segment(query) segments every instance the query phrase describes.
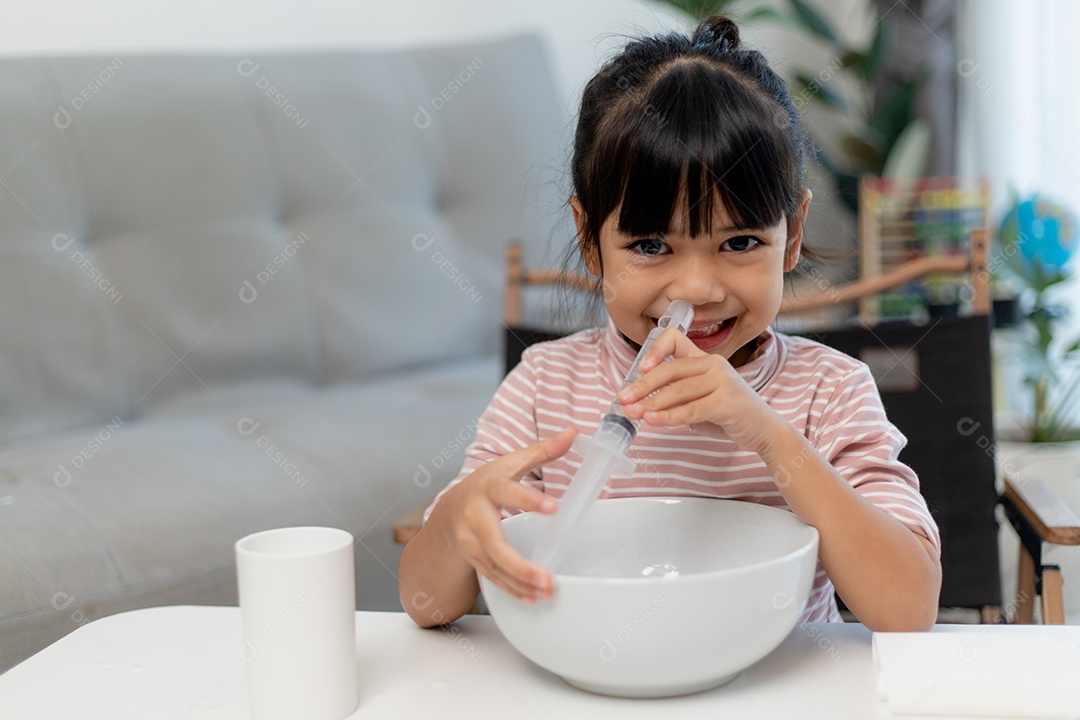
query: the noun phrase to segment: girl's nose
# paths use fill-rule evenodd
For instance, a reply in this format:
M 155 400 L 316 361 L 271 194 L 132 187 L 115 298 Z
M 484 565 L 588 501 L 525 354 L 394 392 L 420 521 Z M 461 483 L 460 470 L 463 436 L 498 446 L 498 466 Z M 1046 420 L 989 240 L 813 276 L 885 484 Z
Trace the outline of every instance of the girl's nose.
M 697 306 L 722 301 L 726 294 L 723 285 L 715 269 L 710 263 L 697 259 L 688 259 L 686 263 L 681 263 L 674 271 L 668 290 L 670 298 L 681 298 Z

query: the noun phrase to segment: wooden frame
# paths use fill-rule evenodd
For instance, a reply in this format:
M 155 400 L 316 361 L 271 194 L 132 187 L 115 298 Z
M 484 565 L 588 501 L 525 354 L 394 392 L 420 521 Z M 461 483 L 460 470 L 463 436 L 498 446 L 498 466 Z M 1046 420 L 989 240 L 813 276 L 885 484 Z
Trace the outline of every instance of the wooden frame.
M 403 545 L 408 543 L 419 531 L 423 523 L 423 516 L 426 509 L 434 499 L 433 497 L 421 505 L 413 508 L 396 522 L 393 526 L 393 539 L 395 543 Z
M 964 226 L 987 233 L 992 229 L 989 208 L 989 187 L 985 179 L 966 182 L 958 177 L 924 177 L 909 179 L 890 179 L 866 175 L 859 180 L 859 246 L 860 277 L 865 278 L 887 277 L 895 269 L 910 264 L 912 253 L 924 253 L 927 248 L 918 237 L 919 228 L 950 227 L 946 235 L 960 237 Z M 870 301 L 874 294 L 859 295 L 859 316 L 864 325 L 874 325 L 879 319 L 878 307 Z M 938 222 L 919 222 L 914 216 L 921 212 L 929 215 Z M 924 255 L 925 259 L 954 259 L 949 255 Z M 917 278 L 917 275 L 883 289 L 890 290 Z M 935 217 L 938 212 L 951 221 L 943 223 Z M 953 232 L 953 224 L 962 231 Z M 940 272 L 950 272 L 944 266 Z M 971 214 L 978 215 L 974 222 Z
M 1061 569 L 1056 565 L 1046 565 L 1041 562 L 1042 543 L 1080 546 L 1080 517 L 1044 480 L 1036 479 L 1019 482 L 1007 476 L 1001 501 L 1011 522 L 1021 541 L 1018 569 L 1018 581 L 1014 622 L 1028 624 L 1033 622 L 1036 597 L 1040 598 L 1043 624 L 1064 624 L 1064 610 Z
M 989 315 L 991 304 L 988 265 L 988 248 L 985 230 L 980 229 L 971 232 L 971 257 L 925 257 L 907 262 L 880 276 L 865 278 L 824 291 L 810 297 L 797 299 L 785 297 L 780 310 L 781 314 L 793 314 L 832 305 L 853 302 L 935 273 L 969 273 L 972 290 L 972 310 L 979 315 Z
M 523 248 L 519 242 L 510 242 L 507 247 L 506 268 L 506 289 L 504 298 L 503 323 L 510 328 L 522 322 L 522 298 L 526 285 L 566 285 L 585 291 L 592 291 L 596 286 L 596 280 L 584 275 L 568 273 L 552 269 L 538 269 L 525 271 L 523 263 Z

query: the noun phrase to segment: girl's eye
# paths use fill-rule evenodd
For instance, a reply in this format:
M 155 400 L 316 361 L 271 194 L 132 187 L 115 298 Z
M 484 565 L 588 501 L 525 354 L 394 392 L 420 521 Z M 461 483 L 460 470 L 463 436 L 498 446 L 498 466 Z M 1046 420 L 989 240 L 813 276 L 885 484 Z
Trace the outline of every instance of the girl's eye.
M 727 240 L 721 247 L 733 252 L 740 253 L 751 250 L 762 243 L 758 238 L 751 236 L 737 236 Z
M 665 253 L 668 249 L 666 243 L 658 239 L 646 239 L 633 242 L 627 248 L 646 256 L 653 256 Z

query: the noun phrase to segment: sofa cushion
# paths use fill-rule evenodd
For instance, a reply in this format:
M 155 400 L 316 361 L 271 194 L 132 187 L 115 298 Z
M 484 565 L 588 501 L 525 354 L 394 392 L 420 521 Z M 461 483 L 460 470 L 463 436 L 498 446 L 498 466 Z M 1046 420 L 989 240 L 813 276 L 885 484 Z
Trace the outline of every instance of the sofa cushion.
M 498 352 L 504 243 L 520 238 L 538 265 L 560 203 L 554 177 L 562 171 L 565 131 L 540 39 L 521 37 L 460 47 L 388 52 L 107 57 L 0 60 L 0 127 L 6 171 L 0 178 L 0 253 L 11 259 L 0 287 L 1 332 L 20 341 L 0 345 L 0 441 L 150 414 L 160 405 L 201 393 L 213 400 L 249 382 L 348 382 L 391 369 Z M 63 284 L 55 298 L 41 289 Z
M 103 273 L 92 251 L 80 242 L 84 203 L 77 163 L 72 155 L 66 120 L 58 114 L 58 99 L 39 61 L 15 59 L 0 62 L 0 247 L 0 442 L 107 419 L 127 412 L 125 366 L 118 342 L 120 329 L 115 317 L 116 286 Z
M 312 294 L 322 330 L 326 380 L 335 382 L 398 366 L 498 351 L 505 245 L 512 237 L 523 240 L 539 263 L 560 208 L 555 178 L 563 169 L 568 140 L 540 39 L 529 36 L 458 47 L 426 48 L 406 52 L 343 54 L 328 62 L 327 56 L 251 56 L 242 62 L 254 103 L 262 109 L 273 149 L 269 157 L 279 178 L 282 221 L 295 233 L 304 232 L 312 239 L 300 258 L 310 271 Z
M 281 226 L 218 220 L 123 234 L 99 241 L 96 257 L 104 272 L 123 289 L 125 300 L 116 304 L 114 313 L 120 325 L 133 415 L 149 414 L 157 404 L 199 392 L 212 401 L 235 384 L 289 379 L 313 383 L 319 378 L 318 328 L 307 290 L 307 275 L 302 267 L 283 254 L 297 238 L 290 238 Z M 275 255 L 289 259 L 263 284 L 258 280 Z
M 0 441 L 26 438 L 129 414 L 124 358 L 120 349 L 121 332 L 109 290 L 115 290 L 88 249 L 66 237 L 55 249 L 47 239 L 31 245 L 22 243 L 0 244 L 0 375 Z

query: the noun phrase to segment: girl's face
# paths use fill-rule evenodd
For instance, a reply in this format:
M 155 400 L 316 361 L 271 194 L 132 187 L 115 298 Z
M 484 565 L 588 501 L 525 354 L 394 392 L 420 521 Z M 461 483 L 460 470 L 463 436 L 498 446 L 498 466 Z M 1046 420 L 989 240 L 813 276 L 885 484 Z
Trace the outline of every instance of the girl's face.
M 674 217 L 668 234 L 661 237 L 630 237 L 617 230 L 618 207 L 602 224 L 599 240 L 599 257 L 582 244 L 583 257 L 590 272 L 603 278 L 605 305 L 613 323 L 627 339 L 640 346 L 672 300 L 683 299 L 693 304 L 696 313 L 688 336 L 700 350 L 727 358 L 736 368 L 747 361 L 755 348 L 750 343 L 773 322 L 781 304 L 784 273 L 794 268 L 799 258 L 802 228 L 811 195 L 807 189 L 789 239 L 787 218 L 771 228 L 735 228 L 719 201 L 710 234 L 691 239 L 687 233 L 688 223 L 682 215 Z M 576 196 L 571 201 L 580 239 L 584 226 L 584 216 Z

